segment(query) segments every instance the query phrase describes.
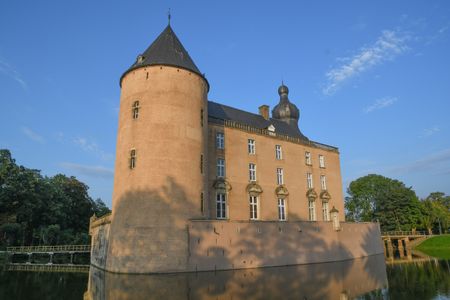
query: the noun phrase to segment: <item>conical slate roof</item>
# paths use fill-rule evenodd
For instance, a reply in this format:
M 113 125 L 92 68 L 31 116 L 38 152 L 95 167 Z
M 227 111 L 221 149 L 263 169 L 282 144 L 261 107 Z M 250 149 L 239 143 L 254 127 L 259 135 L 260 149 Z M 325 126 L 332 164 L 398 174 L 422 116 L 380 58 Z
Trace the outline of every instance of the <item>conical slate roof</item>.
M 135 63 L 123 74 L 120 81 L 129 72 L 140 67 L 156 65 L 167 65 L 182 68 L 193 72 L 203 77 L 204 77 L 191 58 L 174 32 L 169 24 L 151 45 L 146 49 L 144 53 L 138 56 Z

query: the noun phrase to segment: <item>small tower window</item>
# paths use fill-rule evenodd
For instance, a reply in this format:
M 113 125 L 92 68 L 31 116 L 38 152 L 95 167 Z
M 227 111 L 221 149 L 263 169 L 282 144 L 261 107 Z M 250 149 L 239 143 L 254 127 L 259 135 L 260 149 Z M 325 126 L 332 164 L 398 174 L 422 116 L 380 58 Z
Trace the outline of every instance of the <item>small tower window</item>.
M 204 111 L 202 108 L 200 112 L 200 119 L 202 128 L 204 124 Z
M 133 104 L 132 112 L 133 118 L 133 119 L 137 119 L 139 115 L 139 101 L 135 101 Z
M 204 157 L 202 153 L 200 156 L 200 170 L 201 174 L 203 174 L 204 164 Z
M 136 150 L 134 149 L 133 148 L 130 152 L 130 166 L 129 164 L 130 169 L 134 169 L 136 166 Z
M 202 215 L 204 212 L 204 192 L 201 192 L 200 197 L 200 208 Z

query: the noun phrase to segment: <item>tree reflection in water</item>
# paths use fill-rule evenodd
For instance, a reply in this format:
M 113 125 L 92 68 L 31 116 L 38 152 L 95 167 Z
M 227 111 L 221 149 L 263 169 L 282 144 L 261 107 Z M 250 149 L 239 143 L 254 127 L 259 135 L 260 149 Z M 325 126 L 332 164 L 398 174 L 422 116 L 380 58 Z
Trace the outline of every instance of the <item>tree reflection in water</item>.
M 240 270 L 156 275 L 134 275 L 109 273 L 95 268 L 91 268 L 89 279 L 88 290 L 85 294 L 85 299 L 101 300 L 108 299 L 248 299 L 351 299 L 374 290 L 385 288 L 387 284 L 386 269 L 383 255 L 378 255 L 365 258 L 331 263 Z

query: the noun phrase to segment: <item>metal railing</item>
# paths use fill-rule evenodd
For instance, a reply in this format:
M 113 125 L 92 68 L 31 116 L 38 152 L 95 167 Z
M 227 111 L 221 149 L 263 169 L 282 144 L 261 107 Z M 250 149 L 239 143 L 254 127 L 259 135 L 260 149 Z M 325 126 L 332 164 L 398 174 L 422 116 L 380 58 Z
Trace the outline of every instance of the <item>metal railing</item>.
M 25 246 L 11 247 L 7 247 L 6 250 L 7 252 L 18 253 L 43 253 L 54 252 L 52 253 L 59 252 L 90 252 L 90 245 L 57 245 L 55 246 Z
M 381 236 L 424 236 L 429 234 L 425 231 L 388 231 L 386 232 L 382 232 Z
M 88 265 L 60 265 L 52 264 L 54 265 L 42 264 L 10 264 L 5 267 L 9 271 L 24 271 L 31 272 L 29 271 L 40 272 L 67 272 L 84 273 L 88 273 L 90 266 Z

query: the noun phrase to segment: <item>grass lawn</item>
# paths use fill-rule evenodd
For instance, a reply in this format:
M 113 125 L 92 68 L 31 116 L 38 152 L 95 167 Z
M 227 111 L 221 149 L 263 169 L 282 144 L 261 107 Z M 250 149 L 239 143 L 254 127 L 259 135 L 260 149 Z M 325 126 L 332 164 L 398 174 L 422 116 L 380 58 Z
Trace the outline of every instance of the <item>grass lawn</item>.
M 450 259 L 450 235 L 446 234 L 448 235 L 443 235 L 430 238 L 426 240 L 420 244 L 414 249 L 416 249 L 428 255 L 439 258 L 446 259 Z

